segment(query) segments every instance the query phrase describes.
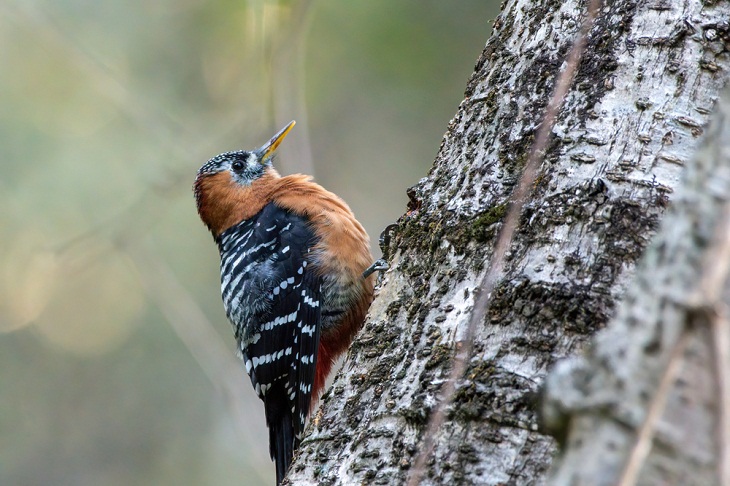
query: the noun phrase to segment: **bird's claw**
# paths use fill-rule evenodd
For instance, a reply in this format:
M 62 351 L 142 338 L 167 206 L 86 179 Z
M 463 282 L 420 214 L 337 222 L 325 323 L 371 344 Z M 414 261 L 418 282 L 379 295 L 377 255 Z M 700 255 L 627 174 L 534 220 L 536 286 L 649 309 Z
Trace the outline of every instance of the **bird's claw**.
M 386 260 L 382 259 L 378 259 L 362 273 L 363 278 L 368 278 L 372 274 L 377 271 L 381 272 L 389 269 L 389 265 Z

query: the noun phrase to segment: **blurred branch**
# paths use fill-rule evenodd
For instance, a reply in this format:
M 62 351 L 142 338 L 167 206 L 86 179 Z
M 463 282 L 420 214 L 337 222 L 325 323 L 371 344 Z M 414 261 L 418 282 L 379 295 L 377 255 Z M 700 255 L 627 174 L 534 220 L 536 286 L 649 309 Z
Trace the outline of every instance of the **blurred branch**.
M 664 411 L 672 388 L 682 363 L 682 357 L 690 337 L 690 330 L 710 326 L 711 346 L 714 352 L 714 372 L 719 390 L 718 423 L 719 468 L 718 473 L 721 484 L 730 484 L 730 461 L 727 456 L 730 452 L 730 425 L 728 421 L 730 408 L 730 323 L 727 319 L 725 307 L 722 301 L 722 294 L 730 271 L 730 204 L 726 204 L 719 219 L 719 224 L 716 230 L 713 244 L 707 251 L 698 286 L 694 294 L 690 295 L 687 322 L 673 349 L 655 394 L 650 403 L 644 420 L 640 428 L 618 484 L 620 486 L 633 486 L 637 483 L 640 471 L 651 450 L 656 430 Z
M 237 115 L 226 124 L 227 130 L 203 137 L 190 133 L 183 124 L 155 105 L 153 100 L 147 99 L 132 91 L 121 82 L 107 63 L 92 51 L 79 43 L 59 25 L 56 21 L 31 1 L 15 8 L 7 4 L 0 4 L 3 18 L 29 29 L 43 42 L 63 51 L 71 64 L 76 66 L 85 73 L 99 93 L 114 103 L 117 108 L 145 133 L 152 134 L 157 141 L 177 158 L 188 162 L 179 170 L 168 170 L 164 181 L 150 184 L 142 191 L 137 199 L 113 215 L 73 238 L 60 244 L 56 249 L 61 251 L 82 241 L 108 231 L 113 240 L 116 233 L 125 232 L 132 222 L 139 223 L 141 214 L 148 219 L 148 226 L 154 223 L 155 215 L 163 212 L 164 204 L 170 191 L 191 178 L 189 161 L 202 161 L 220 150 L 220 142 L 241 126 L 247 119 L 246 115 Z M 304 62 L 306 39 L 311 18 L 313 0 L 302 0 L 292 17 L 298 21 L 294 27 L 286 30 L 290 34 L 282 38 L 280 56 L 290 60 L 293 51 L 296 61 L 283 64 L 272 61 L 275 67 L 273 78 L 285 81 L 272 98 L 287 100 L 283 105 L 294 105 L 288 107 L 289 114 L 282 114 L 281 118 L 290 121 L 292 112 L 297 113 L 301 133 L 297 150 L 299 166 L 304 173 L 314 174 L 308 131 L 304 91 Z M 286 93 L 296 93 L 294 101 L 288 102 L 291 95 Z M 283 69 L 292 64 L 295 69 Z M 280 38 L 275 34 L 272 39 Z
M 570 86 L 586 46 L 588 37 L 601 4 L 601 0 L 591 0 L 585 19 L 568 54 L 565 68 L 558 77 L 553 94 L 548 104 L 519 183 L 512 195 L 508 211 L 496 241 L 489 266 L 478 288 L 475 303 L 471 312 L 464 338 L 457 345 L 452 367 L 448 378 L 442 387 L 438 403 L 430 418 L 421 447 L 408 481 L 408 486 L 416 486 L 420 484 L 426 469 L 426 464 L 434 447 L 434 439 L 445 419 L 446 409 L 452 402 L 456 391 L 456 381 L 464 375 L 473 350 L 473 339 L 477 326 L 482 324 L 489 305 L 492 293 L 503 271 L 505 256 L 518 226 L 520 214 L 533 185 L 539 168 L 543 160 L 549 139 L 561 105 Z
M 718 303 L 718 312 L 711 321 L 711 326 L 712 345 L 714 353 L 714 373 L 718 388 L 719 404 L 718 408 L 719 412 L 717 433 L 719 458 L 718 463 L 718 473 L 720 484 L 726 485 L 730 484 L 730 322 L 727 305 L 723 303 Z
M 665 409 L 669 395 L 682 363 L 682 356 L 687 346 L 691 331 L 709 327 L 710 345 L 714 352 L 714 365 L 713 370 L 719 391 L 718 420 L 718 474 L 719 484 L 730 484 L 730 426 L 728 414 L 730 413 L 730 323 L 727 318 L 726 306 L 722 301 L 722 295 L 730 275 L 730 204 L 725 204 L 720 216 L 713 240 L 713 244 L 707 249 L 696 289 L 687 302 L 686 321 L 679 338 L 675 344 L 656 391 L 650 403 L 644 420 L 637 434 L 636 442 L 632 448 L 618 484 L 620 486 L 633 486 L 637 483 L 641 469 L 651 450 L 656 430 Z
M 22 9 L 13 8 L 6 4 L 0 4 L 0 9 L 4 15 L 0 17 L 30 29 L 44 43 L 62 51 L 70 63 L 76 66 L 86 74 L 99 93 L 114 103 L 117 108 L 145 133 L 151 134 L 166 150 L 174 153 L 177 158 L 188 161 L 193 157 L 200 160 L 210 151 L 201 144 L 197 147 L 187 145 L 194 137 L 186 133 L 183 126 L 162 110 L 156 108 L 152 102 L 134 93 L 118 80 L 113 71 L 106 63 L 95 54 L 78 43 L 33 2 L 23 3 Z M 164 184 L 151 183 L 142 191 L 137 199 L 113 215 L 101 222 L 92 226 L 81 234 L 56 246 L 56 250 L 63 251 L 84 240 L 95 237 L 106 231 L 112 233 L 110 238 L 114 239 L 114 232 L 125 233 L 133 222 L 138 224 L 142 216 L 148 219 L 150 226 L 154 221 L 154 214 L 159 214 L 164 210 L 165 195 L 170 188 L 189 178 L 187 164 L 184 170 L 170 171 Z M 154 204 L 149 202 L 149 197 L 158 197 Z M 218 141 L 217 137 L 210 145 Z M 142 207 L 146 211 L 139 211 Z
M 271 60 L 272 68 L 272 95 L 273 120 L 277 129 L 289 121 L 295 116 L 297 120 L 297 126 L 298 136 L 293 139 L 295 145 L 292 151 L 297 154 L 297 166 L 300 172 L 314 176 L 315 172 L 308 121 L 308 112 L 306 102 L 306 56 L 307 42 L 314 11 L 315 0 L 299 0 L 289 17 L 294 19 L 295 24 L 286 29 L 287 35 L 281 37 L 274 50 L 274 55 Z
M 730 322 L 727 305 L 723 300 L 723 294 L 730 276 L 730 203 L 726 203 L 721 213 L 713 244 L 707 252 L 703 268 L 702 278 L 693 299 L 695 306 L 706 311 L 706 322 L 710 327 L 710 344 L 713 351 L 714 365 L 713 369 L 719 396 L 717 436 L 718 450 L 718 475 L 720 484 L 726 485 L 730 484 Z
M 682 362 L 682 356 L 686 350 L 690 334 L 685 328 L 680 337 L 675 344 L 672 350 L 669 361 L 665 369 L 655 395 L 651 399 L 646 415 L 637 435 L 637 439 L 629 454 L 629 458 L 616 486 L 632 486 L 636 485 L 641 469 L 650 453 L 657 427 L 664 412 L 671 389 L 679 373 Z
M 88 77 L 98 92 L 113 102 L 117 108 L 147 133 L 154 134 L 158 141 L 180 158 L 189 157 L 189 153 L 178 141 L 189 138 L 181 135 L 185 127 L 162 110 L 156 108 L 152 100 L 144 98 L 133 92 L 118 80 L 112 69 L 93 52 L 74 40 L 55 20 L 32 2 L 23 2 L 22 7 L 14 9 L 6 3 L 0 4 L 0 8 L 4 14 L 0 17 L 13 22 L 22 27 L 30 27 L 39 40 L 62 51 L 70 63 L 83 71 Z
M 236 432 L 246 442 L 252 446 L 249 450 L 260 451 L 260 437 L 253 437 L 247 415 L 250 405 L 243 392 L 244 371 L 228 346 L 223 341 L 192 296 L 181 284 L 169 267 L 159 258 L 137 247 L 132 251 L 126 250 L 136 264 L 140 282 L 152 302 L 158 307 L 170 326 L 183 343 L 214 387 L 224 399 L 229 409 Z

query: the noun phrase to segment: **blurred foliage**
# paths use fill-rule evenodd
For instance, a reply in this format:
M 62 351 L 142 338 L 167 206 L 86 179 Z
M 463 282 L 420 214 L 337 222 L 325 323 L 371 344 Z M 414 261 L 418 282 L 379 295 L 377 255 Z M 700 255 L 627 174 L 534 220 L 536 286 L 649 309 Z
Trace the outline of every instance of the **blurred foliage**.
M 349 202 L 374 239 L 405 210 L 405 189 L 426 174 L 488 34 L 498 3 L 484 0 L 298 1 L 164 0 L 121 2 L 0 0 L 0 230 L 0 485 L 274 484 L 262 408 L 234 355 L 234 342 L 220 302 L 217 249 L 197 217 L 190 188 L 197 168 L 216 152 L 258 146 L 291 118 L 299 122 L 276 162 L 282 173 L 313 172 L 319 181 Z

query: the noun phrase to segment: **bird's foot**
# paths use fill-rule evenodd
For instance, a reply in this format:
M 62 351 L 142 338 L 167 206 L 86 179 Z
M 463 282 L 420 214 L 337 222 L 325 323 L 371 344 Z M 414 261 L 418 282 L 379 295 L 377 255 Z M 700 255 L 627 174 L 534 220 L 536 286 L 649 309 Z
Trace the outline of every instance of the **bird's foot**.
M 389 265 L 386 260 L 382 259 L 378 259 L 362 273 L 363 278 L 368 278 L 372 274 L 377 271 L 382 272 L 389 269 Z

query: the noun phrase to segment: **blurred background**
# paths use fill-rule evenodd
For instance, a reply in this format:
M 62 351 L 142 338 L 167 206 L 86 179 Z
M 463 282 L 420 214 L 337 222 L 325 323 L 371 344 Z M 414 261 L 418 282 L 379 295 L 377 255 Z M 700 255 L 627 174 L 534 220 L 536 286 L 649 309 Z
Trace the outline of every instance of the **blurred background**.
M 0 273 L 0 485 L 270 485 L 275 483 L 262 407 L 234 354 L 235 342 L 221 304 L 217 248 L 197 216 L 190 187 L 199 166 L 218 152 L 259 146 L 292 118 L 298 122 L 275 163 L 282 173 L 306 172 L 347 200 L 376 243 L 381 230 L 405 211 L 405 189 L 426 175 L 499 9 L 497 0 L 369 0 L 337 1 L 158 0 L 115 2 L 80 0 L 0 0 Z

